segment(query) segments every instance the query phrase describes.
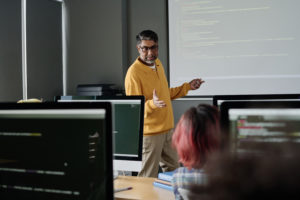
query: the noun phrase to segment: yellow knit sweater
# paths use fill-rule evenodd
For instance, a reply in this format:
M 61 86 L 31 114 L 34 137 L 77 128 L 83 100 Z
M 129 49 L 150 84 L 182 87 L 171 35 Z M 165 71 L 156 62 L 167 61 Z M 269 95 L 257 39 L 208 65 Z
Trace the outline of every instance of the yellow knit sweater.
M 164 69 L 159 59 L 156 59 L 155 63 L 156 65 L 156 70 L 151 69 L 150 67 L 144 64 L 137 58 L 128 70 L 125 79 L 125 87 L 126 95 L 143 95 L 145 98 L 144 126 L 144 135 L 149 135 L 158 134 L 169 130 L 174 127 L 174 120 L 172 107 L 171 100 L 181 97 L 186 95 L 191 88 L 189 83 L 185 83 L 179 87 L 171 88 L 168 87 L 168 83 L 165 74 Z M 153 102 L 153 91 L 155 88 L 158 98 L 166 103 L 166 107 L 160 108 L 156 107 Z

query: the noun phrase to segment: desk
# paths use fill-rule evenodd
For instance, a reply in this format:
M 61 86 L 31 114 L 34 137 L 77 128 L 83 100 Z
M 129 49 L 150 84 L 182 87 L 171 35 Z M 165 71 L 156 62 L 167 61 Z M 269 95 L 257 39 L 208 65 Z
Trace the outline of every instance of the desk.
M 133 199 L 138 200 L 136 199 L 147 200 L 172 200 L 176 199 L 172 191 L 167 190 L 157 187 L 153 186 L 153 181 L 154 183 L 155 178 L 138 177 L 134 176 L 118 176 L 118 178 L 114 180 L 114 188 L 116 189 L 128 187 L 133 187 L 133 189 L 125 191 L 118 192 L 114 194 L 116 200 L 124 200 Z

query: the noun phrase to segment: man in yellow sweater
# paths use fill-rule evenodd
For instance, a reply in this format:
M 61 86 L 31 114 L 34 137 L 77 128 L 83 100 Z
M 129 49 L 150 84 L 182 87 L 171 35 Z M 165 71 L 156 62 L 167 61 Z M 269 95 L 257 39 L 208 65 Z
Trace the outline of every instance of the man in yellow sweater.
M 137 49 L 139 53 L 139 57 L 135 61 L 128 70 L 125 79 L 125 87 L 126 95 L 145 95 L 144 132 L 143 145 L 143 160 L 142 169 L 139 173 L 139 176 L 152 177 L 157 177 L 160 164 L 163 171 L 172 171 L 179 167 L 177 154 L 171 145 L 172 137 L 172 130 L 174 126 L 174 121 L 171 100 L 184 96 L 189 92 L 187 91 L 198 89 L 203 82 L 201 79 L 194 79 L 190 82 L 174 88 L 169 88 L 163 66 L 158 57 L 158 37 L 156 33 L 150 30 L 144 30 L 136 36 L 137 42 Z

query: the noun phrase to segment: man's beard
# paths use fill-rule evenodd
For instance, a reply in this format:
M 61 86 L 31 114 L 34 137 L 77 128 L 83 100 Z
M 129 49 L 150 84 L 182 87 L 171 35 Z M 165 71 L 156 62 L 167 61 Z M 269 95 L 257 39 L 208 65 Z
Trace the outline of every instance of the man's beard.
M 156 57 L 154 57 L 154 58 L 150 60 L 146 59 L 145 62 L 149 64 L 154 64 L 156 59 Z

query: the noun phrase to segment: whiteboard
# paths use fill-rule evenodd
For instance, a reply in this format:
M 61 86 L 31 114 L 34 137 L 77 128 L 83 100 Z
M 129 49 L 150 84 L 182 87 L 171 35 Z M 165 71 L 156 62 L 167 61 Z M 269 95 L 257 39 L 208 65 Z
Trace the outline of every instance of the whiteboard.
M 189 96 L 202 96 L 248 94 L 285 94 L 300 93 L 300 0 L 168 0 L 169 26 L 169 60 L 170 86 L 175 87 L 194 78 L 202 78 L 205 82 L 199 90 L 189 92 Z

